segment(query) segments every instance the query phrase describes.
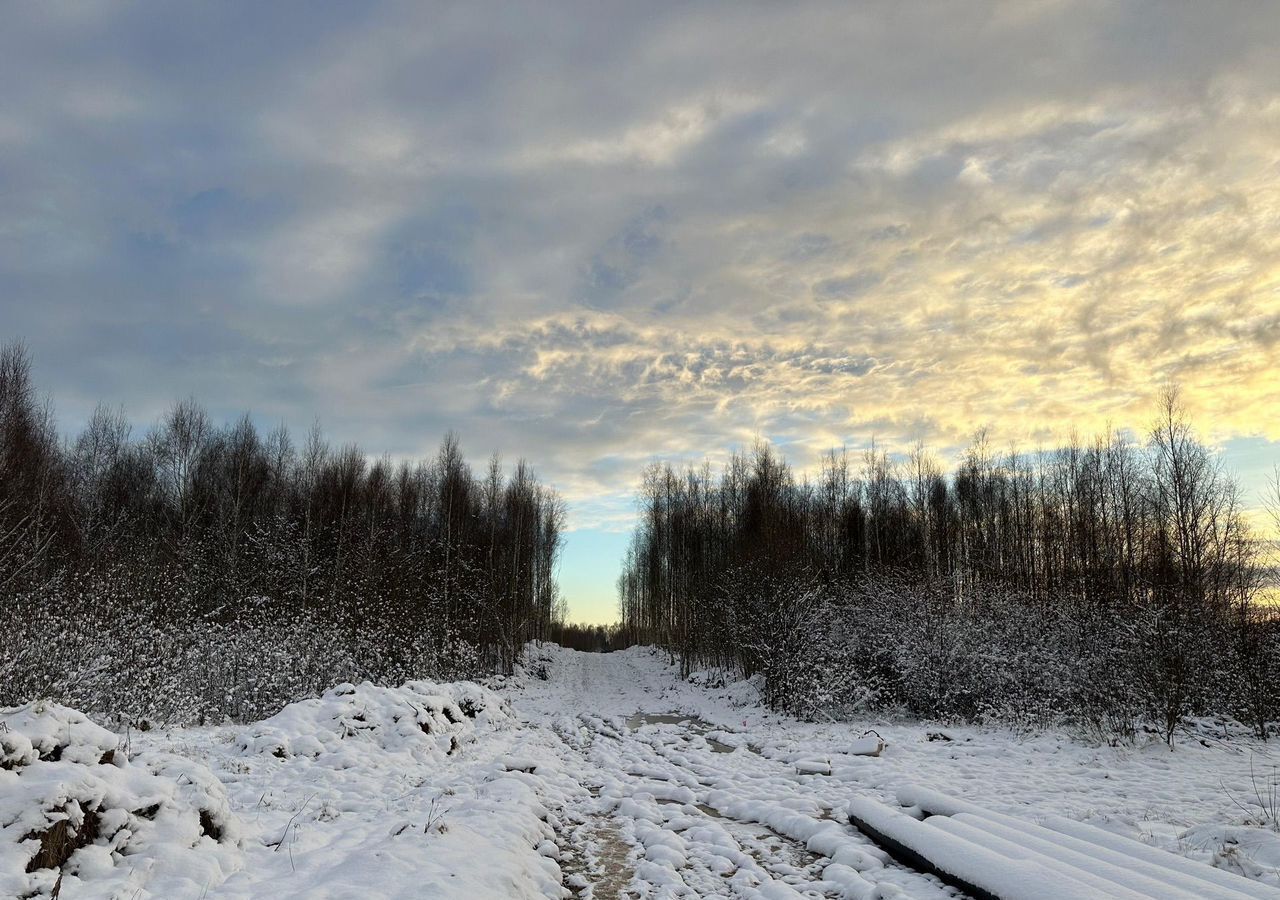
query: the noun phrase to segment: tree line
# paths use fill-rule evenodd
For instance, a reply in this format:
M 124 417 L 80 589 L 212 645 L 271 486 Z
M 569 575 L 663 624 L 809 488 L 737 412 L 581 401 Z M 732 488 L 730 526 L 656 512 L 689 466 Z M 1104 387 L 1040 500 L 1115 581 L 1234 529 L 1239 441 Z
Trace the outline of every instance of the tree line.
M 874 445 L 854 460 L 843 450 L 829 453 L 815 478 L 799 477 L 769 445 L 734 455 L 720 472 L 655 465 L 645 471 L 637 526 L 618 586 L 624 631 L 634 640 L 659 642 L 679 655 L 685 671 L 720 666 L 763 678 L 767 700 L 791 711 L 809 715 L 839 706 L 907 709 L 915 714 L 966 719 L 1081 720 L 1114 735 L 1148 723 L 1168 737 L 1193 714 L 1235 715 L 1264 734 L 1280 708 L 1280 634 L 1269 607 L 1257 602 L 1266 580 L 1266 547 L 1247 528 L 1240 491 L 1215 454 L 1196 437 L 1174 390 L 1166 391 L 1145 441 L 1117 431 L 1032 454 L 995 450 L 980 432 L 950 475 L 923 446 L 899 458 Z
M 634 642 L 628 638 L 620 624 L 603 625 L 605 624 L 590 625 L 566 622 L 553 629 L 549 640 L 565 648 L 584 652 L 607 653 L 633 646 Z
M 136 437 L 122 413 L 100 406 L 79 435 L 63 440 L 31 382 L 30 359 L 22 346 L 10 343 L 0 357 L 0 706 L 33 696 L 56 697 L 90 709 L 165 719 L 251 717 L 344 679 L 397 679 L 510 670 L 526 640 L 548 637 L 562 625 L 565 609 L 554 579 L 566 507 L 522 459 L 506 472 L 496 454 L 479 474 L 465 461 L 455 434 L 446 435 L 435 457 L 415 462 L 369 459 L 356 445 L 330 446 L 317 426 L 299 442 L 282 426 L 262 435 L 247 415 L 219 427 L 194 400 L 179 401 L 152 429 Z

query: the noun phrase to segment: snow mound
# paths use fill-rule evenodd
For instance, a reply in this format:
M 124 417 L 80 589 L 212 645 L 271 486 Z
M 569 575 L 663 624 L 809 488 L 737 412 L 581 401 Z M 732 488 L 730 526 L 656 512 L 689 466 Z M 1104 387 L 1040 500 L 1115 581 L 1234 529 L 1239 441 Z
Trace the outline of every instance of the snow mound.
M 1256 827 L 1215 824 L 1202 824 L 1188 829 L 1179 835 L 1179 840 L 1194 851 L 1210 855 L 1209 862 L 1215 867 L 1256 880 L 1280 884 L 1280 831 Z
M 50 703 L 38 702 L 0 711 L 0 897 L 89 896 L 119 896 L 134 897 L 195 896 L 224 879 L 240 865 L 240 824 L 231 812 L 224 787 L 207 768 L 189 760 L 165 754 L 148 755 L 131 763 L 115 734 L 93 723 L 78 711 Z
M 339 767 L 355 764 L 362 753 L 373 747 L 392 754 L 404 754 L 419 762 L 450 755 L 475 738 L 477 731 L 504 728 L 516 722 L 508 702 L 494 692 L 472 682 L 439 683 L 414 680 L 394 689 L 365 682 L 359 685 L 343 683 L 325 692 L 322 696 L 296 702 L 241 734 L 236 741 L 242 752 L 287 758 L 301 756 Z
M 851 822 L 891 852 L 890 842 L 909 860 L 915 856 L 939 875 L 974 894 L 969 885 L 1002 897 L 1098 896 L 1159 898 L 1163 900 L 1243 900 L 1247 897 L 1280 897 L 1280 892 L 1239 876 L 1061 816 L 1042 816 L 1039 824 L 997 812 L 920 786 L 906 785 L 896 792 L 901 807 L 919 812 L 919 819 L 865 797 L 856 797 L 847 805 Z

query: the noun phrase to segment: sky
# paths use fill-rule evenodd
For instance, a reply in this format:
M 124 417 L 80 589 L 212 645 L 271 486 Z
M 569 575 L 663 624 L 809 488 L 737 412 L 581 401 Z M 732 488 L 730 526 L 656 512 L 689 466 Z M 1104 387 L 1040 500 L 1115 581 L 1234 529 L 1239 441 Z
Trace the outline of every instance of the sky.
M 473 460 L 526 457 L 571 506 L 561 580 L 575 620 L 614 619 L 614 584 L 642 469 L 650 460 L 715 461 L 760 437 L 778 442 L 801 469 L 832 446 L 929 444 L 946 458 L 984 426 L 995 441 L 1031 448 L 1114 425 L 1143 429 L 1163 384 L 1177 382 L 1196 423 L 1255 498 L 1280 451 L 1280 3 L 1259 2 L 757 3 L 87 3 L 6 3 L 0 53 L 0 338 L 23 338 L 64 427 L 73 429 L 103 400 L 146 425 L 178 398 L 194 395 L 223 420 L 243 412 L 302 431 L 318 418 L 331 438 L 401 458 L 429 454 L 452 428 Z

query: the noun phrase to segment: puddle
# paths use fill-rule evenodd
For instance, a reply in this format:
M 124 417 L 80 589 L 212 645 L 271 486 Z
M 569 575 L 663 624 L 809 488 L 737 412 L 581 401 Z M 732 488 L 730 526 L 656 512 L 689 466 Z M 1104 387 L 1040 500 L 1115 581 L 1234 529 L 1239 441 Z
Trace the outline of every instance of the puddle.
M 635 713 L 626 720 L 628 728 L 634 731 L 646 725 L 687 725 L 690 730 L 700 733 L 712 729 L 711 725 L 698 717 L 675 714 L 663 714 Z
M 700 803 L 689 804 L 682 801 L 670 799 L 657 799 L 656 802 L 660 805 L 685 806 L 692 806 L 705 815 L 712 818 L 721 819 L 725 817 L 714 808 L 708 805 Z
M 626 723 L 629 730 L 635 731 L 647 725 L 672 725 L 683 726 L 691 733 L 703 736 L 712 752 L 726 754 L 733 753 L 737 748 L 711 737 L 705 737 L 709 732 L 725 730 L 696 716 L 673 714 L 635 713 L 627 718 Z M 750 751 L 758 755 L 758 751 L 748 745 L 743 745 Z

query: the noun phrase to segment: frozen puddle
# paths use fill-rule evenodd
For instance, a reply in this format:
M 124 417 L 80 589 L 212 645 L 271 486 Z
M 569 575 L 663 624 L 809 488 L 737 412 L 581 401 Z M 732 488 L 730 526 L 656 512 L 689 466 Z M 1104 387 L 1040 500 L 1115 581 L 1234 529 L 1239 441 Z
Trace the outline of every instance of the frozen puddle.
M 627 728 L 634 731 L 646 725 L 684 725 L 691 730 L 700 733 L 712 730 L 714 726 L 695 716 L 687 716 L 676 714 L 664 714 L 642 713 L 637 712 L 626 719 Z
M 698 803 L 688 804 L 683 801 L 671 799 L 660 799 L 655 800 L 659 805 L 666 806 L 678 806 L 680 807 L 691 806 L 708 817 L 719 819 L 724 818 L 722 814 L 714 808 L 704 803 Z
M 713 753 L 733 753 L 736 748 L 706 735 L 711 732 L 724 730 L 696 716 L 689 716 L 677 714 L 658 714 L 637 712 L 627 718 L 626 723 L 629 730 L 634 732 L 647 725 L 668 725 L 683 726 L 688 732 L 702 736 Z M 758 752 L 747 745 L 743 745 L 752 752 Z

